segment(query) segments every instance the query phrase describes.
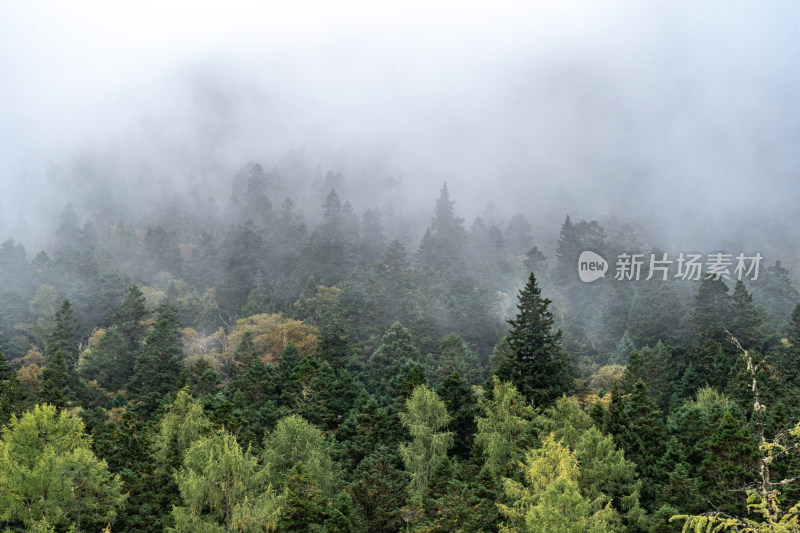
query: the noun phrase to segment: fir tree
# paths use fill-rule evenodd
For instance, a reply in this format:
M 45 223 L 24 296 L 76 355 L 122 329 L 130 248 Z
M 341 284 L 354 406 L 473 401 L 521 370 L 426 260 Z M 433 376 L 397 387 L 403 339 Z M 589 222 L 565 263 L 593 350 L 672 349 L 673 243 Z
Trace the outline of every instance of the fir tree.
M 500 500 L 500 490 L 495 475 L 489 467 L 485 466 L 480 469 L 479 474 L 468 481 L 468 488 L 467 503 L 470 509 L 464 521 L 463 531 L 471 531 L 496 532 L 501 519 L 499 510 L 495 502 Z
M 616 364 L 623 365 L 627 364 L 629 356 L 636 348 L 627 329 L 618 342 L 609 364 Z
M 328 513 L 329 518 L 324 523 L 323 531 L 326 533 L 359 533 L 361 529 L 355 515 L 355 511 L 352 499 L 348 492 L 341 492 L 331 504 L 332 507 Z
M 98 455 L 108 462 L 109 472 L 119 475 L 128 496 L 115 523 L 115 530 L 129 532 L 148 532 L 155 533 L 164 531 L 173 500 L 169 496 L 169 491 L 176 488 L 167 469 L 160 469 L 154 457 L 152 431 L 147 429 L 131 411 L 124 411 L 118 424 L 110 421 L 96 439 L 96 447 Z
M 638 346 L 655 346 L 659 341 L 669 345 L 674 345 L 684 342 L 687 335 L 686 327 L 681 324 L 686 314 L 681 300 L 677 292 L 669 282 L 659 282 L 655 280 L 642 284 L 634 294 L 631 302 L 627 320 L 628 331 L 633 342 Z
M 560 344 L 562 334 L 561 329 L 553 333 L 553 317 L 548 308 L 551 301 L 543 297 L 532 272 L 524 289 L 520 291 L 518 307 L 519 311 L 515 319 L 507 321 L 512 326 L 507 337 L 507 341 L 512 350 L 512 355 L 502 360 L 496 372 L 499 378 L 513 383 L 520 393 L 537 406 L 547 406 L 562 394 L 568 391 L 571 384 L 571 366 L 569 358 L 563 351 Z
M 298 414 L 310 422 L 320 427 L 325 427 L 331 421 L 331 416 L 324 401 L 330 396 L 325 394 L 333 384 L 335 376 L 332 369 L 326 361 L 320 364 L 318 360 L 312 356 L 308 355 L 301 360 L 294 369 L 291 377 L 282 392 L 281 402 L 284 407 L 286 414 Z
M 8 364 L 1 349 L 0 350 L 0 428 L 10 420 L 12 414 L 17 414 L 21 411 L 22 393 L 22 389 L 14 371 Z
M 453 273 L 462 263 L 462 253 L 467 235 L 466 231 L 463 226 L 464 219 L 457 216 L 454 209 L 454 203 L 450 198 L 446 182 L 440 191 L 440 195 L 436 202 L 434 215 L 428 228 L 420 243 L 417 258 L 421 268 L 430 281 L 444 279 L 448 273 Z
M 673 356 L 671 352 L 663 342 L 660 341 L 652 348 L 646 346 L 640 351 L 643 362 L 644 381 L 648 384 L 651 394 L 656 401 L 660 409 L 666 413 L 676 380 L 676 370 L 673 361 Z
M 715 508 L 728 514 L 742 516 L 746 516 L 746 495 L 742 490 L 757 479 L 756 473 L 759 457 L 759 453 L 752 436 L 737 418 L 727 412 L 709 441 L 708 452 L 701 469 L 702 483 L 701 488 Z
M 65 361 L 62 351 L 58 350 L 54 356 L 42 372 L 42 387 L 39 393 L 40 400 L 60 408 L 67 407 L 71 393 L 69 386 L 70 379 L 66 367 Z
M 247 317 L 258 314 L 269 312 L 269 303 L 267 299 L 267 286 L 263 274 L 260 270 L 255 276 L 253 289 L 249 293 L 246 301 L 242 308 L 240 315 L 243 317 Z
M 471 390 L 462 381 L 458 373 L 454 372 L 447 377 L 439 388 L 437 393 L 444 402 L 451 417 L 450 427 L 453 431 L 454 437 L 453 454 L 465 460 L 469 458 L 476 429 L 475 419 L 478 409 L 477 403 Z
M 793 286 L 789 271 L 782 265 L 781 261 L 777 261 L 761 272 L 757 283 L 753 283 L 754 299 L 765 308 L 769 320 L 780 333 L 786 331 L 787 323 L 790 317 L 792 310 L 800 298 L 800 294 Z
M 729 332 L 736 337 L 745 349 L 758 348 L 764 350 L 764 343 L 765 339 L 764 323 L 766 319 L 766 314 L 761 307 L 754 306 L 752 295 L 748 292 L 743 282 L 739 280 L 735 285 L 731 300 L 731 311 L 732 317 Z
M 786 382 L 793 386 L 784 388 L 784 395 L 787 405 L 791 407 L 794 412 L 800 412 L 800 396 L 797 392 L 797 386 L 800 385 L 800 303 L 798 303 L 793 310 L 788 326 L 787 337 L 788 343 L 780 347 L 779 354 L 781 366 Z
M 275 401 L 279 395 L 277 385 L 279 367 L 265 364 L 257 354 L 252 339 L 252 331 L 245 331 L 239 345 L 234 353 L 233 378 L 226 389 L 233 408 L 233 415 L 242 430 L 241 437 L 252 444 L 258 444 L 262 438 L 266 429 L 273 426 L 278 418 L 278 409 Z
M 568 214 L 561 226 L 556 254 L 558 265 L 558 278 L 564 282 L 569 282 L 574 280 L 574 267 L 577 263 L 579 255 L 581 252 L 575 228 Z
M 106 330 L 98 342 L 91 349 L 84 352 L 80 372 L 82 378 L 87 381 L 96 380 L 100 386 L 110 391 L 116 391 L 125 387 L 132 375 L 136 352 L 129 350 L 124 337 L 115 326 Z
M 411 297 L 414 290 L 413 270 L 407 258 L 407 251 L 401 242 L 395 238 L 390 244 L 381 262 L 375 266 L 376 274 L 376 284 L 381 292 L 375 296 L 382 312 L 379 316 L 382 322 L 403 320 L 408 315 Z
M 145 348 L 136 361 L 131 386 L 142 412 L 149 415 L 158 408 L 165 396 L 177 390 L 179 377 L 183 366 L 183 346 L 181 330 L 175 310 L 171 305 L 165 304 L 158 309 L 158 317 L 153 331 L 148 335 Z
M 509 251 L 516 255 L 523 255 L 532 248 L 534 239 L 532 227 L 522 214 L 517 213 L 512 216 L 507 223 L 505 232 L 508 242 Z
M 646 379 L 644 361 L 640 353 L 636 350 L 630 352 L 626 366 L 621 379 L 621 386 L 623 393 L 629 393 L 633 392 L 637 381 Z
M 696 339 L 711 339 L 719 341 L 726 341 L 723 330 L 730 325 L 732 313 L 732 302 L 727 285 L 720 279 L 713 279 L 705 278 L 700 285 L 695 300 L 695 306 L 693 320 Z
M 382 394 L 390 394 L 392 388 L 396 389 L 401 386 L 402 381 L 407 377 L 409 370 L 418 365 L 421 358 L 419 350 L 414 344 L 411 332 L 398 322 L 395 322 L 383 336 L 380 344 L 373 353 L 367 364 L 368 374 L 375 390 Z M 393 396 L 401 396 L 402 392 Z M 404 389 L 409 393 L 409 389 Z
M 658 477 L 661 481 L 658 490 L 658 500 L 664 504 L 668 505 L 674 510 L 671 514 L 684 513 L 694 513 L 702 511 L 702 504 L 699 487 L 699 480 L 691 475 L 691 466 L 685 461 L 686 457 L 682 446 L 676 437 L 672 436 L 667 443 L 665 452 L 657 464 Z
M 356 507 L 356 512 L 365 530 L 371 533 L 380 533 L 399 530 L 401 523 L 400 511 L 408 496 L 406 488 L 409 480 L 397 454 L 383 446 L 379 446 L 360 462 L 353 473 L 353 482 L 348 486 Z
M 629 398 L 625 398 L 621 415 L 622 421 L 618 432 L 614 434 L 616 442 L 626 452 L 626 458 L 635 463 L 642 475 L 643 480 L 642 493 L 642 503 L 647 506 L 652 506 L 656 500 L 657 461 L 663 455 L 665 431 L 662 414 L 651 397 L 647 388 L 643 381 L 637 381 Z
M 114 323 L 118 331 L 123 337 L 125 341 L 127 350 L 133 353 L 137 353 L 145 339 L 147 332 L 147 328 L 144 322 L 150 315 L 146 305 L 146 300 L 140 288 L 136 284 L 129 289 L 128 293 L 123 301 L 112 317 Z
M 253 339 L 253 331 L 248 330 L 243 333 L 239 344 L 234 352 L 233 357 L 234 364 L 231 372 L 234 378 L 238 377 L 245 372 L 249 367 L 255 363 L 258 358 L 257 351 Z
M 52 358 L 58 351 L 61 351 L 67 372 L 72 373 L 76 368 L 78 356 L 78 351 L 75 345 L 74 340 L 78 327 L 77 320 L 74 318 L 73 313 L 69 300 L 65 299 L 55 316 L 55 328 L 48 338 L 46 345 L 45 354 L 48 358 Z

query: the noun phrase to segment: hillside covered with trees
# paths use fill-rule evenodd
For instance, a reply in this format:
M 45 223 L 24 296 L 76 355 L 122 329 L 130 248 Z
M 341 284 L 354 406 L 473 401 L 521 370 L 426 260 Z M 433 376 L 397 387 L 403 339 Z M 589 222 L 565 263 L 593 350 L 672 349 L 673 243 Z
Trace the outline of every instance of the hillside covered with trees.
M 800 302 L 792 273 L 775 257 L 765 256 L 758 272 L 738 280 L 732 265 L 723 275 L 681 276 L 676 261 L 648 280 L 644 277 L 658 259 L 690 250 L 662 249 L 624 220 L 581 220 L 555 207 L 548 213 L 502 213 L 492 208 L 467 223 L 445 184 L 420 217 L 389 200 L 357 211 L 349 201 L 346 177 L 330 172 L 299 187 L 291 172 L 249 164 L 230 180 L 230 198 L 207 197 L 197 189 L 167 195 L 143 210 L 122 204 L 67 205 L 41 250 L 9 237 L 0 249 L 0 523 L 10 531 L 158 531 L 499 532 L 523 531 L 664 532 L 683 530 L 796 531 L 800 467 Z M 586 283 L 578 277 L 579 255 L 588 249 L 609 261 L 605 277 Z M 641 279 L 616 275 L 618 256 L 642 254 Z M 758 250 L 730 249 L 726 253 L 753 256 Z

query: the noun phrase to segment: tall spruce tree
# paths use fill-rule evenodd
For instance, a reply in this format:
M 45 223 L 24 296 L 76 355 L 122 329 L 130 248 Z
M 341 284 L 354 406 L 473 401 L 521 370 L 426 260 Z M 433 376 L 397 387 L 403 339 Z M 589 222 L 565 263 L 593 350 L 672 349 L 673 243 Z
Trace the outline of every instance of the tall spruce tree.
M 74 338 L 78 328 L 77 320 L 74 318 L 72 308 L 69 300 L 64 299 L 60 308 L 55 315 L 55 328 L 48 338 L 46 345 L 46 356 L 51 359 L 60 349 L 68 372 L 73 372 L 76 368 L 78 357 L 78 352 L 77 347 L 74 342 Z
M 460 375 L 456 372 L 452 372 L 443 382 L 437 391 L 440 398 L 445 402 L 448 412 L 451 416 L 451 428 L 454 434 L 454 440 L 453 453 L 466 461 L 470 455 L 474 436 L 477 429 L 475 422 L 475 417 L 478 412 L 478 406 L 474 395 L 469 387 L 462 381 Z
M 7 423 L 12 414 L 16 414 L 21 410 L 22 393 L 22 389 L 14 371 L 7 362 L 1 348 L 0 351 L 0 428 Z
M 496 372 L 500 379 L 513 383 L 518 390 L 522 394 L 536 406 L 548 406 L 557 398 L 569 390 L 571 379 L 571 362 L 568 356 L 562 349 L 560 342 L 562 335 L 561 329 L 553 333 L 553 317 L 548 308 L 551 300 L 543 297 L 532 272 L 524 289 L 520 291 L 518 307 L 519 311 L 515 319 L 507 321 L 511 327 L 506 339 L 512 350 L 510 355 L 502 360 Z
M 157 464 L 153 453 L 152 430 L 139 420 L 132 411 L 122 411 L 119 422 L 108 422 L 103 431 L 98 433 L 95 443 L 95 448 L 99 457 L 107 461 L 110 473 L 120 476 L 127 497 L 115 523 L 114 530 L 129 533 L 157 533 L 165 531 L 167 516 L 175 500 L 174 494 L 177 490 L 172 479 L 172 471 Z
M 444 279 L 448 273 L 453 273 L 463 263 L 462 256 L 467 234 L 463 226 L 464 219 L 455 215 L 454 202 L 450 198 L 447 184 L 445 183 L 436 202 L 435 213 L 428 228 L 420 243 L 416 258 L 426 278 L 430 281 Z
M 623 398 L 622 409 L 616 424 L 611 424 L 617 431 L 611 431 L 619 447 L 625 450 L 625 457 L 636 464 L 642 476 L 642 485 L 641 500 L 643 505 L 650 506 L 654 504 L 656 496 L 657 462 L 664 452 L 664 441 L 666 433 L 661 413 L 654 400 L 650 396 L 648 388 L 642 380 L 638 380 L 629 396 Z
M 408 477 L 399 458 L 397 453 L 384 446 L 379 446 L 360 462 L 353 473 L 353 482 L 348 486 L 356 507 L 356 512 L 365 530 L 371 533 L 379 533 L 400 530 L 401 522 L 400 511 L 407 498 Z
M 128 350 L 135 352 L 139 349 L 145 339 L 147 332 L 147 328 L 143 322 L 148 318 L 150 314 L 147 308 L 144 295 L 139 287 L 135 285 L 130 288 L 128 293 L 123 301 L 112 317 L 114 323 L 126 341 Z
M 182 334 L 175 309 L 170 304 L 163 304 L 158 311 L 158 317 L 153 331 L 148 335 L 145 348 L 141 355 L 136 360 L 131 387 L 135 394 L 137 402 L 144 413 L 151 414 L 160 404 L 164 397 L 177 389 L 183 364 Z
M 790 314 L 794 306 L 800 297 L 800 293 L 793 286 L 789 271 L 781 265 L 781 261 L 777 261 L 762 272 L 757 283 L 753 283 L 754 299 L 760 304 L 764 306 L 770 323 L 774 325 L 777 330 L 782 333 L 786 331 Z
M 39 398 L 42 402 L 49 403 L 59 408 L 66 407 L 69 401 L 69 397 L 71 393 L 69 385 L 70 378 L 66 368 L 65 359 L 61 350 L 58 350 L 54 356 L 49 362 L 42 372 L 42 386 L 39 394 Z
M 729 412 L 727 412 L 709 441 L 708 453 L 702 464 L 701 471 L 701 487 L 715 508 L 729 514 L 744 516 L 747 511 L 747 496 L 743 490 L 756 481 L 759 456 L 758 449 L 751 434 L 745 426 Z
M 797 303 L 793 311 L 788 327 L 787 338 L 788 343 L 781 348 L 780 355 L 781 367 L 787 382 L 796 386 L 787 388 L 784 393 L 786 403 L 794 410 L 800 410 L 800 398 L 798 395 L 796 384 L 800 384 L 800 303 Z

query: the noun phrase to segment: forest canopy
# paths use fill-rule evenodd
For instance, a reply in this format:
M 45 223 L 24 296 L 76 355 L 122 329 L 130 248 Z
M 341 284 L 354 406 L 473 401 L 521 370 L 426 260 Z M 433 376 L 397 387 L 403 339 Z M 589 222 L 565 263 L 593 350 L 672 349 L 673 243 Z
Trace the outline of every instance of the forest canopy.
M 396 211 L 373 206 L 360 213 L 334 188 L 319 191 L 317 213 L 286 195 L 290 181 L 253 163 L 237 174 L 228 211 L 210 209 L 211 201 L 187 196 L 165 203 L 145 221 L 88 217 L 67 205 L 51 247 L 34 252 L 10 237 L 0 248 L 0 424 L 0 498 L 5 526 L 18 530 L 196 531 L 525 531 L 679 531 L 683 528 L 794 527 L 800 445 L 796 425 L 800 417 L 800 301 L 792 273 L 781 262 L 747 250 L 730 250 L 727 270 L 708 258 L 696 277 L 681 273 L 683 252 L 647 246 L 633 225 L 561 218 L 536 226 L 522 213 L 477 217 L 467 225 L 445 183 L 422 225 Z M 605 275 L 585 282 L 579 272 L 587 249 Z M 50 432 L 70 434 L 69 444 L 35 443 Z M 641 276 L 634 277 L 629 258 L 641 258 Z M 736 270 L 737 252 L 754 268 Z

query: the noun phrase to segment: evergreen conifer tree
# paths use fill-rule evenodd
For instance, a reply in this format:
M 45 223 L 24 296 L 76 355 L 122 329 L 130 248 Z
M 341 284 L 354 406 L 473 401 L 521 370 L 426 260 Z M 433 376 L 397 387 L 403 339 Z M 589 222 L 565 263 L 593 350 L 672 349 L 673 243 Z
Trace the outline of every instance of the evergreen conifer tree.
M 507 337 L 507 341 L 512 350 L 511 356 L 505 358 L 501 361 L 496 373 L 500 379 L 513 383 L 520 393 L 537 406 L 547 406 L 560 396 L 569 390 L 571 383 L 571 364 L 568 355 L 563 351 L 560 343 L 562 334 L 561 330 L 553 332 L 553 317 L 548 307 L 552 300 L 543 297 L 532 272 L 525 287 L 519 294 L 518 313 L 516 318 L 508 321 L 511 327 Z
M 170 304 L 163 304 L 158 311 L 158 317 L 153 331 L 148 335 L 144 349 L 135 362 L 134 373 L 131 386 L 139 406 L 145 414 L 150 414 L 158 408 L 165 396 L 177 390 L 179 383 L 179 378 L 183 365 L 183 349 L 182 334 L 175 310 Z

